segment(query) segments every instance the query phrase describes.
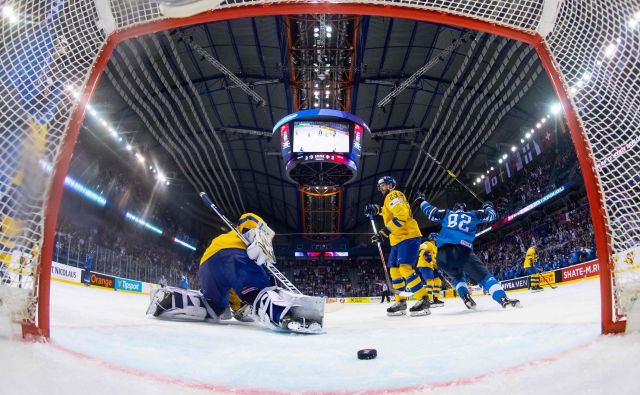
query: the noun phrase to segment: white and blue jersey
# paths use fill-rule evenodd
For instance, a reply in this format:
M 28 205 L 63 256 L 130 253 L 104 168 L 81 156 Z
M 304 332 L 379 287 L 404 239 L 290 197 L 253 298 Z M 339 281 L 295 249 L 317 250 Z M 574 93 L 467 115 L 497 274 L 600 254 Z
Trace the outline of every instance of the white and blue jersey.
M 462 245 L 473 250 L 473 242 L 476 236 L 477 224 L 492 222 L 496 219 L 496 213 L 494 209 L 490 207 L 482 210 L 468 211 L 454 211 L 446 209 L 439 209 L 425 201 L 420 206 L 422 211 L 431 221 L 439 223 L 442 225 L 436 244 L 438 248 L 445 244 Z

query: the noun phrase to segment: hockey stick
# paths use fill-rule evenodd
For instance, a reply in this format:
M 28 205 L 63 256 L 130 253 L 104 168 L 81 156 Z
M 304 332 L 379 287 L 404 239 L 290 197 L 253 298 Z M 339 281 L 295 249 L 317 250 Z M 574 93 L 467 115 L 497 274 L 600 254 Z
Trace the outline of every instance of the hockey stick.
M 385 260 L 381 245 L 381 244 L 378 240 L 377 245 L 381 261 L 385 275 L 386 282 L 390 292 L 397 295 L 405 297 L 409 297 L 413 294 L 411 292 L 399 291 L 393 287 L 390 279 Z M 373 216 L 374 215 L 369 215 L 370 220 L 374 234 L 378 233 Z
M 458 179 L 455 173 L 448 169 L 439 161 L 434 157 L 426 150 L 416 143 L 413 142 L 410 144 L 416 147 L 434 162 L 450 176 L 469 192 L 469 193 L 481 203 L 485 202 L 465 184 Z
M 206 204 L 223 220 L 228 227 L 232 229 L 245 244 L 249 246 L 249 243 L 233 224 L 229 221 L 215 204 L 211 200 L 205 192 L 201 192 L 199 195 Z M 293 293 L 302 295 L 302 292 L 297 289 L 274 265 L 267 261 L 264 265 L 271 274 L 289 291 Z M 269 259 L 275 261 L 275 257 L 269 251 L 261 246 L 262 250 L 269 256 Z

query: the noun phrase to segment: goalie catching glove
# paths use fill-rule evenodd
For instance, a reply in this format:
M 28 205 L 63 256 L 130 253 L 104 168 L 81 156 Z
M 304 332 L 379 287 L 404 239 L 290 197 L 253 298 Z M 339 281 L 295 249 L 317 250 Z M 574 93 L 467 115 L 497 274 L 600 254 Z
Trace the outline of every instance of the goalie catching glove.
M 275 264 L 275 256 L 272 245 L 272 240 L 276 233 L 261 221 L 258 226 L 246 232 L 243 236 L 248 245 L 247 250 L 247 254 L 249 258 L 255 261 L 257 265 L 262 265 L 266 263 Z

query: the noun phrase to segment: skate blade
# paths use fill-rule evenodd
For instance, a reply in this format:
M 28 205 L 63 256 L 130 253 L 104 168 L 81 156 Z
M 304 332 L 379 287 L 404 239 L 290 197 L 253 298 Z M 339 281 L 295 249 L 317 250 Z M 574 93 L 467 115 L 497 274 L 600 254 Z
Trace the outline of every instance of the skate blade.
M 425 309 L 427 310 L 424 310 L 416 312 L 410 312 L 410 316 L 414 317 L 430 315 L 431 313 L 429 309 Z
M 430 308 L 443 307 L 444 307 L 444 304 L 431 304 Z
M 404 310 L 396 312 L 387 312 L 387 315 L 390 316 L 401 316 L 406 315 L 406 311 Z
M 506 310 L 511 309 L 517 309 L 522 308 L 522 306 L 519 301 L 514 304 L 510 303 L 502 307 Z
M 535 293 L 543 291 L 545 289 L 541 289 L 537 290 L 531 290 L 532 293 Z

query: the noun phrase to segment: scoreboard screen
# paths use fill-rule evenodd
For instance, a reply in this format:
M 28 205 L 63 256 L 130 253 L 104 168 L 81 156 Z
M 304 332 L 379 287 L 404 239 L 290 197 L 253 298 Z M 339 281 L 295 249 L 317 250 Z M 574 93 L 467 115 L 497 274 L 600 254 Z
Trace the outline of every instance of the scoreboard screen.
M 281 150 L 285 172 L 289 179 L 298 184 L 307 186 L 320 185 L 343 185 L 353 180 L 357 173 L 358 165 L 362 151 L 363 140 L 365 133 L 370 133 L 368 126 L 358 117 L 349 113 L 332 109 L 319 109 L 317 110 L 305 110 L 287 115 L 279 121 L 273 128 L 274 135 L 279 135 Z
M 310 152 L 317 153 L 350 153 L 349 141 L 350 139 L 349 132 L 350 123 L 344 122 L 318 121 L 296 121 L 293 127 L 293 153 L 300 153 Z

